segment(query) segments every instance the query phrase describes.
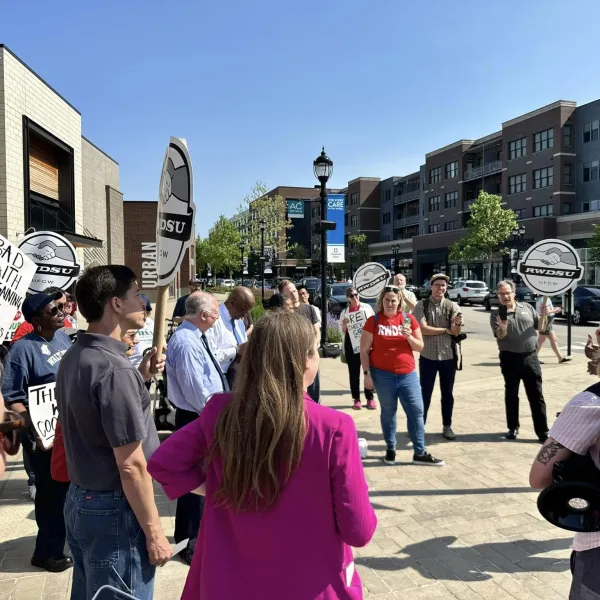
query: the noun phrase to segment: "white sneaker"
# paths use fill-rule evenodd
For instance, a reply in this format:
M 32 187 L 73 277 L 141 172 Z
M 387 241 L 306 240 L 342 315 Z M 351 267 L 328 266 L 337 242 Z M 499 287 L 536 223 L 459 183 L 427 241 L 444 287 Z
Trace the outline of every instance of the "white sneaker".
M 28 492 L 32 500 L 35 500 L 36 494 L 36 488 L 35 484 L 28 486 Z

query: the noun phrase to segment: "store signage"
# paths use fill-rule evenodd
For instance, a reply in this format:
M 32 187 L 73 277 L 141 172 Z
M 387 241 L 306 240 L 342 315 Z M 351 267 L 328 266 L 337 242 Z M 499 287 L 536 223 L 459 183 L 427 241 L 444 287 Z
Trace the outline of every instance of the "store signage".
M 539 242 L 530 247 L 525 253 L 522 259 L 518 262 L 517 271 L 522 277 L 526 285 L 533 291 L 544 296 L 552 296 L 563 293 L 575 287 L 577 283 L 583 276 L 584 269 L 579 256 L 575 249 L 569 244 L 561 240 L 547 239 Z
M 44 232 L 35 232 L 25 236 L 18 245 L 19 250 L 35 263 L 36 269 L 28 289 L 29 293 L 39 293 L 49 287 L 56 287 L 66 290 L 78 279 L 81 269 L 76 251 L 71 242 L 64 237 L 54 232 L 42 231 Z
M 178 138 L 171 137 L 165 155 L 159 189 L 159 203 L 157 225 L 157 257 L 158 267 L 157 286 L 168 286 L 175 278 L 182 262 L 186 249 L 194 243 L 193 234 L 195 207 L 193 200 L 193 180 L 191 162 L 185 141 Z
M 361 297 L 368 299 L 377 298 L 390 279 L 391 275 L 390 271 L 379 263 L 373 262 L 363 264 L 358 268 L 354 276 L 353 284 Z
M 287 202 L 287 206 L 288 218 L 292 219 L 299 218 L 304 218 L 304 203 L 302 200 L 288 199 Z
M 327 211 L 326 209 L 327 220 L 335 222 L 336 226 L 335 230 L 327 232 L 327 262 L 332 263 L 345 263 L 345 224 L 344 220 L 345 206 L 345 194 L 327 194 Z
M 157 269 L 157 246 L 156 242 L 141 242 L 141 275 L 142 289 L 151 289 L 157 287 L 158 274 Z

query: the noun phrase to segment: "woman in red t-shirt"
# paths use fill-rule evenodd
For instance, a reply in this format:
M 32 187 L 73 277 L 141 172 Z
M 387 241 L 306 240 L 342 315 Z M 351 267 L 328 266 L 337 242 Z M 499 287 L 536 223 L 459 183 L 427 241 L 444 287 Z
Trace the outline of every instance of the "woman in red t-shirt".
M 365 387 L 376 388 L 381 408 L 381 426 L 387 449 L 384 461 L 387 464 L 395 464 L 396 430 L 396 413 L 399 399 L 407 417 L 408 433 L 413 443 L 413 464 L 442 466 L 444 462 L 431 456 L 425 449 L 424 420 L 423 401 L 419 379 L 416 372 L 413 352 L 420 352 L 424 345 L 419 325 L 414 316 L 405 312 L 405 302 L 401 290 L 395 286 L 388 286 L 381 292 L 376 305 L 375 316 L 369 318 L 363 330 L 360 349 L 361 363 L 365 377 Z

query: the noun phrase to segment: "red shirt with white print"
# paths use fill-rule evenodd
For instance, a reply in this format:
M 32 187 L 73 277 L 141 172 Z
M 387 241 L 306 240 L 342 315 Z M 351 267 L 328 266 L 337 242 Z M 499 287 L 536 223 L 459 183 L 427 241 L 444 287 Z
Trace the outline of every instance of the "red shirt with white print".
M 374 335 L 370 359 L 371 367 L 397 374 L 409 374 L 415 370 L 415 361 L 413 351 L 410 347 L 409 342 L 403 334 L 403 326 L 406 319 L 410 320 L 412 332 L 420 328 L 415 317 L 411 314 L 399 312 L 393 317 L 386 317 L 383 312 L 369 318 L 364 326 L 364 330 Z

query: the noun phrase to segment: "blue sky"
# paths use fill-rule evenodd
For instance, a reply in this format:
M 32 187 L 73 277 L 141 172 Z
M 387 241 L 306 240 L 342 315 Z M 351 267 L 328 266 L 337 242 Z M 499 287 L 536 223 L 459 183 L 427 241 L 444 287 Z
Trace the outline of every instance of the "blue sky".
M 0 18 L 0 39 L 83 113 L 83 134 L 120 162 L 121 187 L 126 199 L 156 199 L 163 154 L 170 135 L 186 137 L 194 166 L 198 232 L 204 236 L 221 213 L 230 217 L 257 179 L 272 187 L 279 185 L 314 186 L 312 163 L 323 144 L 334 163 L 333 187 L 341 187 L 357 176 L 387 177 L 406 174 L 420 167 L 425 153 L 462 138 L 476 138 L 501 129 L 501 122 L 562 98 L 582 104 L 600 97 L 597 64 L 600 42 L 593 23 L 599 23 L 600 5 L 597 0 L 486 0 L 475 2 L 440 0 L 331 0 L 294 2 L 282 0 L 180 0 L 176 2 L 149 0 L 60 1 L 60 10 L 46 0 L 4 1 Z

